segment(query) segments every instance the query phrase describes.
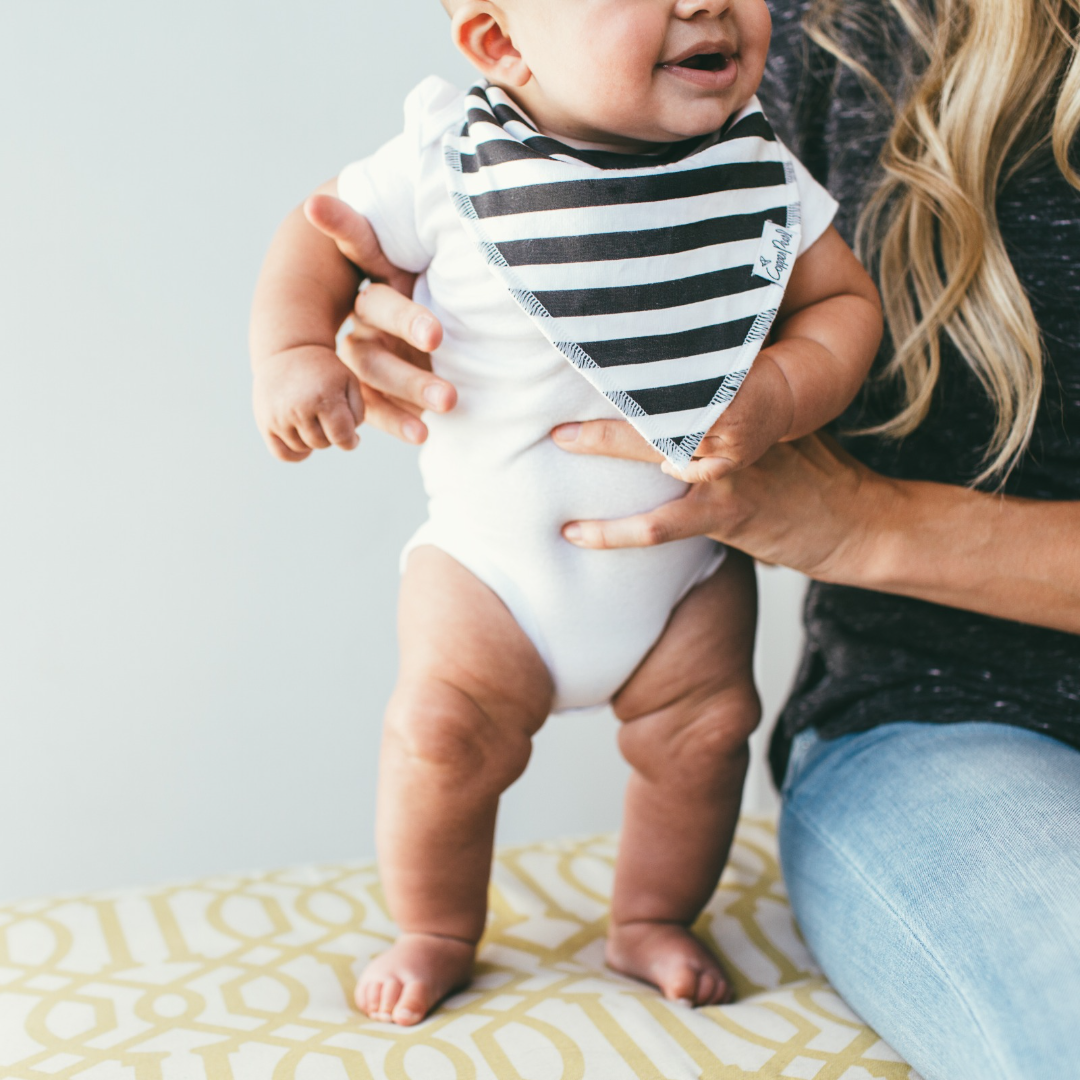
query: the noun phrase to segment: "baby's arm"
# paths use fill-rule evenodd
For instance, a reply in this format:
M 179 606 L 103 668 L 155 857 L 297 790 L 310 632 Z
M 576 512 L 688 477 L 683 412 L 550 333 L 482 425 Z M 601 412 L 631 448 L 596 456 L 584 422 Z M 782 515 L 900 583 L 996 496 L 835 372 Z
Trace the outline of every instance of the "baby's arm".
M 795 263 L 768 347 L 761 351 L 737 396 L 699 446 L 695 461 L 679 473 L 666 463 L 665 470 L 691 482 L 708 481 L 750 465 L 776 443 L 811 434 L 838 416 L 848 405 L 867 376 L 881 340 L 883 323 L 878 292 L 868 274 L 834 228 L 830 227 Z
M 359 380 L 336 356 L 335 335 L 351 311 L 359 283 L 358 272 L 333 241 L 309 223 L 301 206 L 288 215 L 273 239 L 258 280 L 251 314 L 250 346 L 254 378 L 254 409 L 258 427 L 273 454 L 285 461 L 302 461 L 314 450 L 334 445 L 352 450 L 359 441 L 356 430 L 364 415 Z M 322 186 L 318 193 L 336 195 L 336 180 Z

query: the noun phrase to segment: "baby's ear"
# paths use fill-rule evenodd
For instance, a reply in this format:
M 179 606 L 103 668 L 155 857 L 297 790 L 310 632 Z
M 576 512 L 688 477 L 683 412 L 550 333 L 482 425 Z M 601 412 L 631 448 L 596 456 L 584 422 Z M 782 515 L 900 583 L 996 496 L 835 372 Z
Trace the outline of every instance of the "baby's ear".
M 523 87 L 532 77 L 532 73 L 511 40 L 506 17 L 503 9 L 487 0 L 466 0 L 453 14 L 452 33 L 455 44 L 471 63 L 490 81 L 512 87 Z

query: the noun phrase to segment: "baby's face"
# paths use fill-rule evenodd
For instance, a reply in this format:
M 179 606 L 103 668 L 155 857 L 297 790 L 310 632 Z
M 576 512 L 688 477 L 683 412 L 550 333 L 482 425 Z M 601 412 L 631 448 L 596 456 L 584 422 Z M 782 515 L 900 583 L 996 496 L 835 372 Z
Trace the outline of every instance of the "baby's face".
M 504 9 L 510 35 L 533 77 L 522 87 L 508 87 L 544 131 L 587 141 L 629 148 L 642 144 L 671 142 L 716 131 L 755 94 L 763 73 L 771 32 L 771 19 L 764 0 L 508 0 Z

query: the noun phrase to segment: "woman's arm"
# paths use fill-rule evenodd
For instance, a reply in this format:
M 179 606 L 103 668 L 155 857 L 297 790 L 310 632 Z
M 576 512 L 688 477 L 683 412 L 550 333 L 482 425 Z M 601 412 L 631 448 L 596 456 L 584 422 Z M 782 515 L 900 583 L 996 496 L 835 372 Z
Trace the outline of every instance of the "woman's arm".
M 817 580 L 902 595 L 993 616 L 1080 634 L 1080 502 L 1050 502 L 992 495 L 950 485 L 889 479 L 863 466 L 827 437 L 812 436 L 773 448 L 753 466 L 717 480 L 692 486 L 685 496 L 644 515 L 613 521 L 571 523 L 563 531 L 569 541 L 587 548 L 646 546 L 704 533 L 765 561 L 789 566 Z M 658 460 L 629 426 L 609 420 L 557 428 L 555 442 L 573 452 Z

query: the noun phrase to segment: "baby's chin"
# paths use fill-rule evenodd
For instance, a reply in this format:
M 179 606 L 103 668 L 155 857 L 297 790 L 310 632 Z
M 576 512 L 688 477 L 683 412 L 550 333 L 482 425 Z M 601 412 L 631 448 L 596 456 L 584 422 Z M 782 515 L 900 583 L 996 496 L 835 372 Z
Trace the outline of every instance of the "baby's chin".
M 619 131 L 619 135 L 627 141 L 644 145 L 673 143 L 706 136 L 718 131 L 750 101 L 752 95 L 747 95 L 744 100 L 695 102 L 664 109 L 643 124 L 641 116 L 635 118 Z
M 703 124 L 676 123 L 665 125 L 659 124 L 626 132 L 624 137 L 628 145 L 633 144 L 643 147 L 665 145 L 704 137 L 712 134 L 724 127 L 728 120 L 737 110 L 728 110 L 713 121 Z
M 609 108 L 590 114 L 582 112 L 563 114 L 554 123 L 534 108 L 532 116 L 544 134 L 622 153 L 647 153 L 650 149 L 710 135 L 719 130 L 752 98 L 753 94 L 726 95 L 722 98 L 689 98 L 680 94 L 660 102 L 653 108 L 643 107 L 631 110 Z

